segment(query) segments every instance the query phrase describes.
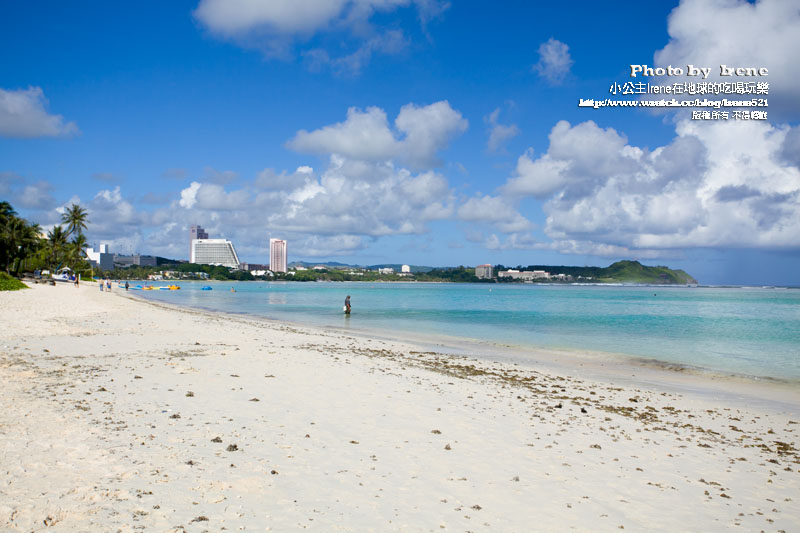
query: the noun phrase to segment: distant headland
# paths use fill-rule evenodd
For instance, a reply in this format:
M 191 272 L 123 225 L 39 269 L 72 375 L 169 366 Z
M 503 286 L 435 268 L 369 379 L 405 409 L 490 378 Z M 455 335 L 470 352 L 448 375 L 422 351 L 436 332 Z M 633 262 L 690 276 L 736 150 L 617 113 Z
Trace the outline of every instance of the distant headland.
M 130 266 L 126 268 L 117 268 L 105 274 L 116 279 L 139 279 L 164 280 L 173 279 L 232 280 L 243 281 L 255 280 L 288 281 L 366 281 L 370 282 L 393 281 L 484 283 L 532 283 L 555 284 L 590 283 L 595 284 L 618 283 L 662 285 L 691 285 L 699 282 L 683 270 L 675 270 L 665 266 L 647 266 L 632 260 L 618 261 L 606 267 L 532 265 L 511 267 L 503 265 L 490 265 L 442 267 L 390 264 L 364 266 L 330 262 L 321 263 L 295 262 L 289 264 L 287 272 L 272 272 L 262 268 L 258 270 L 170 261 L 159 257 L 157 266 Z

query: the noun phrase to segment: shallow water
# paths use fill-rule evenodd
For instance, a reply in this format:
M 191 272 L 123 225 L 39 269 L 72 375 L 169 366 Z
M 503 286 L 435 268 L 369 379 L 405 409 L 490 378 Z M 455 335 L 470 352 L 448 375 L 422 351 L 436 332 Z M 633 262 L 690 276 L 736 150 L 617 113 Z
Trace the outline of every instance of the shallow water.
M 698 288 L 678 287 L 393 283 L 182 282 L 180 291 L 134 291 L 138 297 L 181 305 L 258 316 L 310 325 L 342 327 L 375 333 L 390 331 L 408 336 L 439 335 L 517 346 L 596 351 L 638 357 L 670 364 L 685 365 L 720 372 L 800 381 L 800 290 L 753 288 Z M 341 310 L 346 295 L 350 294 L 353 307 L 352 316 L 346 317 Z M 201 291 L 202 286 L 212 286 L 212 291 Z

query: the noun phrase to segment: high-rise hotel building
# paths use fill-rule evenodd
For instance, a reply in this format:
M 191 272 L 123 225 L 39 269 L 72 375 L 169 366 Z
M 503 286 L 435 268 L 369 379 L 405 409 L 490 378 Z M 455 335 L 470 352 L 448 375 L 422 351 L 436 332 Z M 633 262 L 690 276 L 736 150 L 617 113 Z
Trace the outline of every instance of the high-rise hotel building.
M 270 238 L 270 270 L 274 272 L 280 272 L 287 273 L 287 243 L 285 240 Z
M 191 242 L 191 249 L 190 262 L 196 264 L 219 265 L 238 269 L 240 262 L 232 242 L 226 239 L 193 239 Z
M 190 258 L 192 257 L 192 241 L 196 239 L 208 239 L 209 237 L 208 233 L 204 229 L 198 225 L 192 225 L 190 228 Z M 195 263 L 191 259 L 189 261 Z

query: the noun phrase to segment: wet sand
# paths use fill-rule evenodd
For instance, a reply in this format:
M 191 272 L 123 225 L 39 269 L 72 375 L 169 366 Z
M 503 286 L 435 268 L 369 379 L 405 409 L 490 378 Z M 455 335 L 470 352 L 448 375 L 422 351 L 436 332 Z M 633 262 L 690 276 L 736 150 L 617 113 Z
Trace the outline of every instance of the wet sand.
M 0 293 L 0 471 L 0 530 L 124 531 L 285 530 L 419 531 L 716 530 L 740 526 L 746 530 L 800 530 L 798 433 L 800 412 L 797 389 L 649 369 L 630 377 L 629 368 L 562 363 L 525 365 L 443 353 L 416 344 L 154 305 L 84 283 L 84 287 L 34 285 L 31 290 Z

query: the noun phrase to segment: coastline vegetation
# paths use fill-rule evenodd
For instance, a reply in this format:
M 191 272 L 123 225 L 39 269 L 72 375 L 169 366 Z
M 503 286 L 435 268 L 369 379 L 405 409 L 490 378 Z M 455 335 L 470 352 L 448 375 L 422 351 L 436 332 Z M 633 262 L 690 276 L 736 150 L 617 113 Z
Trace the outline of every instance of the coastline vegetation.
M 31 272 L 35 270 L 49 270 L 54 271 L 66 267 L 83 277 L 91 277 L 92 269 L 85 257 L 86 238 L 83 233 L 89 221 L 87 211 L 82 207 L 76 204 L 71 205 L 62 215 L 62 225 L 56 225 L 45 235 L 39 224 L 32 224 L 19 216 L 9 202 L 0 200 L 0 267 L 7 275 L 18 277 L 21 272 Z
M 522 283 L 522 281 L 509 278 L 480 279 L 476 276 L 474 268 L 462 266 L 447 268 L 438 268 L 413 273 L 381 273 L 375 270 L 347 268 L 306 269 L 255 277 L 251 272 L 219 266 L 184 263 L 171 264 L 166 263 L 156 267 L 134 266 L 106 273 L 113 279 L 146 280 L 152 275 L 164 274 L 166 279 L 237 281 L 289 281 L 304 282 L 327 281 L 402 282 L 509 283 Z M 518 270 L 544 270 L 553 275 L 565 274 L 567 279 L 538 279 L 535 283 L 560 284 L 577 282 L 594 283 L 631 283 L 665 285 L 677 285 L 698 284 L 694 278 L 682 270 L 674 270 L 664 266 L 653 267 L 642 265 L 636 261 L 620 261 L 607 267 L 548 266 L 537 265 L 513 267 Z M 498 264 L 495 272 L 509 268 Z

